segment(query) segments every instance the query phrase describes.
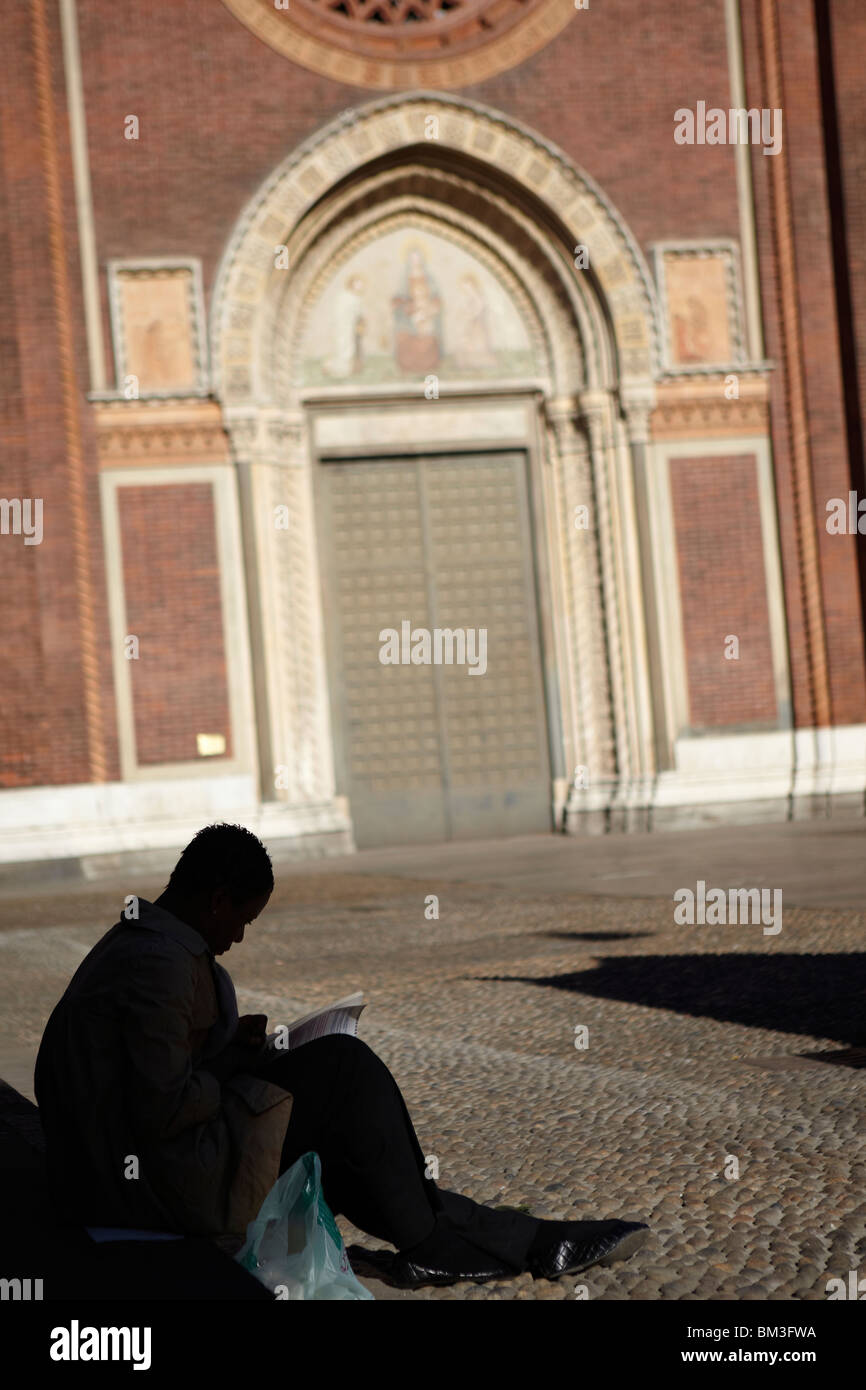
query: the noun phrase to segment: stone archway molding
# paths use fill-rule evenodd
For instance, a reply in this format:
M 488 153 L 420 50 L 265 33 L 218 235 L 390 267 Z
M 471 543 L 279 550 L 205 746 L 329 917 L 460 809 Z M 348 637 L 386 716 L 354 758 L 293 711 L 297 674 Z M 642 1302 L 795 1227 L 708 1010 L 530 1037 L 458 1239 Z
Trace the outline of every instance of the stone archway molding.
M 509 117 L 481 104 L 428 92 L 383 99 L 343 113 L 291 153 L 254 194 L 238 220 L 217 273 L 211 307 L 211 354 L 214 390 L 225 407 L 253 404 L 257 397 L 254 364 L 254 348 L 277 246 L 284 244 L 303 217 L 340 180 L 386 154 L 435 142 L 441 150 L 465 154 L 514 180 L 551 210 L 564 226 L 573 246 L 586 246 L 589 270 L 611 325 L 617 359 L 619 384 L 626 388 L 655 379 L 659 364 L 659 315 L 654 287 L 642 253 L 622 217 L 600 188 L 557 147 Z
M 310 307 L 321 288 L 360 244 L 375 240 L 385 228 L 409 220 L 464 246 L 500 279 L 525 322 L 538 369 L 521 383 L 527 390 L 536 387 L 548 394 L 564 394 L 600 380 L 598 360 L 606 358 L 610 337 L 593 298 L 587 306 L 567 268 L 540 235 L 517 250 L 505 233 L 519 228 L 518 213 L 508 208 L 508 220 L 500 222 L 505 204 L 487 201 L 466 211 L 460 204 L 470 185 L 454 176 L 438 177 L 435 187 L 393 197 L 386 174 L 363 183 L 363 196 L 347 208 L 348 197 L 322 201 L 305 225 L 305 236 L 296 257 L 292 251 L 295 274 L 288 283 L 284 276 L 270 307 L 271 321 L 263 323 L 257 368 L 262 396 L 280 404 L 298 405 L 303 392 L 298 373 L 298 353 Z M 400 166 L 413 173 L 420 166 Z

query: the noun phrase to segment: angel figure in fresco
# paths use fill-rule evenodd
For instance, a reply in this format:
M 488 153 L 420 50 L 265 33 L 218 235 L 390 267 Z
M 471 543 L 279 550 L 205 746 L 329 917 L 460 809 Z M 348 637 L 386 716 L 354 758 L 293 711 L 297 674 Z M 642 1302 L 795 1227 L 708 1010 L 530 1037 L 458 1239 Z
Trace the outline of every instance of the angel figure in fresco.
M 335 298 L 332 323 L 333 329 L 332 352 L 322 365 L 328 375 L 335 378 L 347 378 L 358 375 L 362 371 L 364 362 L 363 339 L 366 326 L 364 315 L 363 297 L 366 287 L 365 277 L 357 273 L 349 276 Z
M 423 373 L 435 370 L 441 358 L 441 312 L 442 304 L 437 285 L 427 269 L 423 252 L 418 246 L 409 249 L 400 292 L 391 298 L 394 317 L 394 349 L 397 366 L 402 372 Z
M 459 369 L 471 371 L 496 366 L 496 354 L 491 346 L 487 304 L 478 278 L 474 273 L 466 272 L 458 280 L 458 298 L 454 308 L 455 328 L 455 363 Z

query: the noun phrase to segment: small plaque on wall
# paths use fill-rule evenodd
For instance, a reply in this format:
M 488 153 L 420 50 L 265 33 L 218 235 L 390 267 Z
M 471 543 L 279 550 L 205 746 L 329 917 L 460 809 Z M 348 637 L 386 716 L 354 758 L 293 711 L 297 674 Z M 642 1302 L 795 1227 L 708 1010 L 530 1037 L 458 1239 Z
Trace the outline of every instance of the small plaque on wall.
M 199 756 L 204 757 L 225 755 L 226 750 L 226 740 L 225 735 L 218 733 L 199 733 L 196 735 L 197 751 Z

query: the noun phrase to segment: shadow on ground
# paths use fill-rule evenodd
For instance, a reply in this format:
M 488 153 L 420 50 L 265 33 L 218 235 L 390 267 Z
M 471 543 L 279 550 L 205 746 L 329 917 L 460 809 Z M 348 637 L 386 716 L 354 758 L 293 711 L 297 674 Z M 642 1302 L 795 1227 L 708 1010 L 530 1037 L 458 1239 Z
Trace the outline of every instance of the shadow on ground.
M 603 958 L 596 967 L 575 973 L 538 977 L 514 976 L 474 976 L 479 979 L 517 982 L 571 991 L 585 996 L 612 999 L 779 1032 L 831 1039 L 855 1048 L 866 1045 L 866 954 L 776 955 L 737 954 L 723 955 L 673 955 L 613 957 Z
M 578 940 L 596 942 L 619 940 L 630 940 L 655 935 L 651 931 L 618 931 L 614 930 L 576 931 L 566 931 L 552 930 L 532 934 L 536 935 L 542 935 L 548 938 L 566 940 Z

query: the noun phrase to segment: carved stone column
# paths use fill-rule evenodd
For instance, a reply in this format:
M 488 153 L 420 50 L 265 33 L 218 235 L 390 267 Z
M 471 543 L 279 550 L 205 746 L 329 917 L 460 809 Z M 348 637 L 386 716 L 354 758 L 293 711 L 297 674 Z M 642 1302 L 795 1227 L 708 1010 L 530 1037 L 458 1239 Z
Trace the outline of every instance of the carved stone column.
M 656 399 L 652 384 L 621 390 L 621 401 L 625 422 L 623 433 L 623 492 L 628 504 L 625 509 L 625 535 L 630 569 L 639 581 L 630 597 L 634 637 L 634 693 L 637 739 L 634 773 L 635 799 L 650 807 L 655 776 L 660 767 L 670 766 L 670 754 L 665 716 L 664 650 L 654 571 L 653 498 L 649 474 L 651 463 L 649 420 Z
M 282 801 L 291 806 L 321 805 L 334 799 L 334 777 L 309 447 L 305 417 L 301 412 L 259 411 L 254 414 L 228 412 L 228 422 L 238 466 L 244 519 L 263 801 Z
M 589 436 L 576 414 L 576 403 L 571 397 L 548 401 L 549 453 L 553 467 L 559 524 L 565 623 L 568 638 L 567 675 L 573 713 L 573 725 L 569 741 L 573 754 L 572 783 L 566 808 L 566 829 L 604 829 L 604 811 L 616 773 L 616 765 L 599 549 L 599 516 L 593 476 Z M 586 818 L 595 814 L 598 824 Z
M 601 390 L 586 390 L 580 394 L 581 419 L 589 441 L 591 473 L 596 501 L 600 569 L 609 674 L 610 702 L 613 724 L 614 766 L 620 784 L 632 774 L 631 714 L 628 695 L 628 660 L 624 646 L 622 600 L 622 577 L 618 563 L 620 522 L 613 465 L 614 442 L 611 431 L 611 405 L 608 393 Z

